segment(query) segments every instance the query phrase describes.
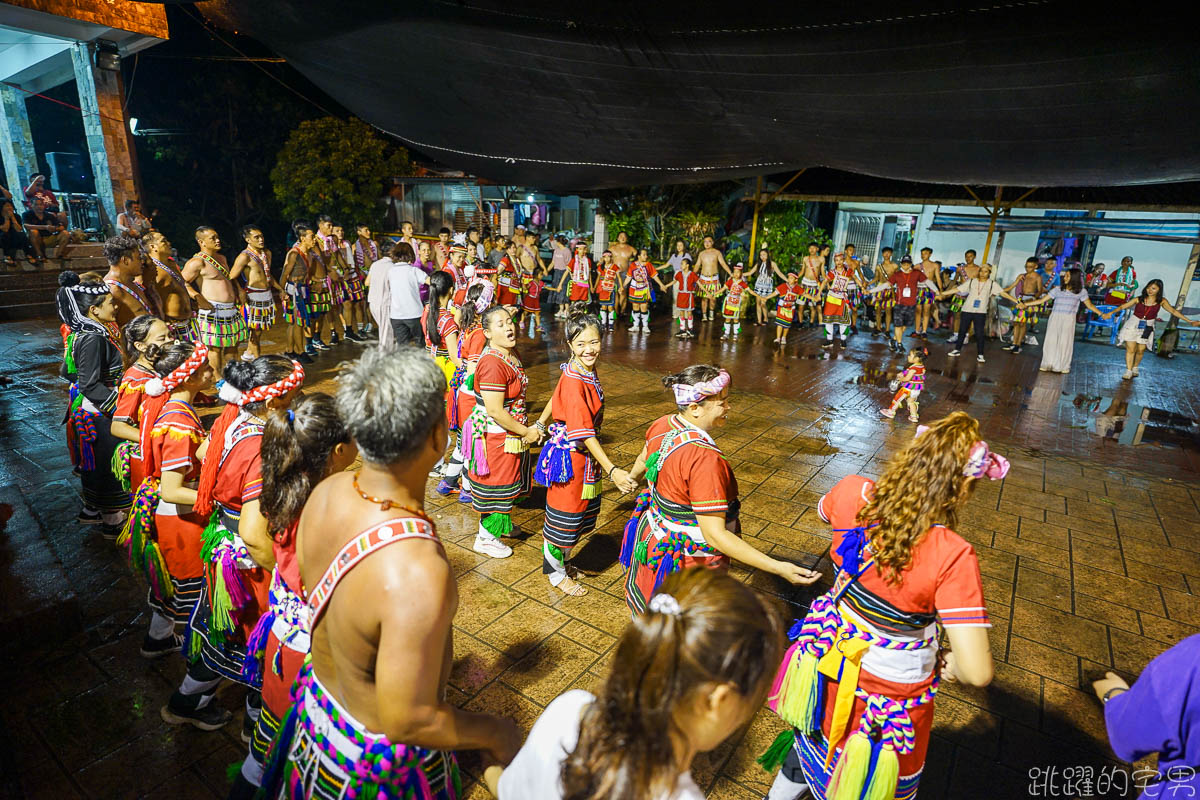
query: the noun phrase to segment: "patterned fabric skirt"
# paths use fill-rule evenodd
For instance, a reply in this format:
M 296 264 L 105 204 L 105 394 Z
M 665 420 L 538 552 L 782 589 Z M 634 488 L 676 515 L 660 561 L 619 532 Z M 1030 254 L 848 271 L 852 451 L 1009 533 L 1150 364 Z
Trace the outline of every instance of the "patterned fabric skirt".
M 1040 320 L 1038 308 L 1014 309 L 1012 320 L 1013 324 L 1023 324 L 1029 326 L 1035 326 Z M 1023 296 L 1020 299 L 1025 303 L 1035 298 L 1031 295 Z
M 715 299 L 720 295 L 722 287 L 718 276 L 700 276 L 697 285 L 696 294 L 702 299 Z
M 532 461 L 529 451 L 517 454 L 504 452 L 505 433 L 487 433 L 485 438 L 489 473 L 486 477 L 469 470 L 468 475 L 471 483 L 474 511 L 484 516 L 495 513 L 508 514 L 516 503 L 530 492 Z
M 248 339 L 248 333 L 244 317 L 240 308 L 233 303 L 212 303 L 212 309 L 202 309 L 198 312 L 197 325 L 200 342 L 211 348 L 228 348 L 235 347 Z
M 186 320 L 166 322 L 170 335 L 175 341 L 192 343 L 190 342 L 195 342 L 198 334 L 195 318 L 190 318 Z
M 364 279 L 362 273 L 355 270 L 353 270 L 346 275 L 346 300 L 349 302 L 355 302 L 362 301 L 365 297 Z
M 288 281 L 282 304 L 283 317 L 286 323 L 292 325 L 305 325 L 310 321 L 309 301 L 309 290 L 307 285 Z
M 649 600 L 653 595 L 660 568 L 669 572 L 700 566 L 716 569 L 728 569 L 729 559 L 724 554 L 703 552 L 699 547 L 688 546 L 682 550 L 672 564 L 669 556 L 654 564 L 633 560 L 627 573 L 625 588 L 627 604 L 634 615 L 644 612 Z M 654 556 L 659 537 L 655 531 L 662 531 L 664 524 L 670 526 L 667 531 L 677 531 L 684 527 L 662 522 L 663 518 L 653 502 L 637 521 L 635 551 L 644 544 L 649 555 Z M 732 518 L 736 519 L 736 512 Z
M 582 284 L 571 282 L 569 292 L 569 302 L 584 302 L 588 301 L 590 293 L 590 287 L 586 284 Z
M 245 317 L 248 328 L 252 330 L 263 331 L 267 330 L 273 326 L 276 320 L 276 307 L 273 294 L 270 290 L 248 290 L 247 295 L 247 301 L 245 307 Z
M 570 453 L 571 463 L 571 480 L 563 483 L 551 483 L 547 488 L 543 537 L 558 548 L 573 548 L 582 537 L 594 530 L 600 509 L 600 496 L 584 498 L 587 455 L 575 449 Z M 599 485 L 593 489 L 598 492 Z
M 111 464 L 115 452 L 121 441 L 110 433 L 110 419 L 98 414 L 91 414 L 92 420 L 95 426 L 96 438 L 90 445 L 95 465 L 93 469 L 79 468 L 84 505 L 104 513 L 113 513 L 129 509 L 132 500 L 130 492 L 126 491 L 122 483 L 113 472 Z M 68 423 L 69 432 L 71 427 Z
M 157 597 L 153 589 L 149 590 L 147 600 L 149 606 L 154 610 L 173 621 L 177 625 L 186 625 L 200 599 L 204 583 L 204 578 L 180 579 L 168 573 L 169 580 L 172 587 L 172 595 L 164 600 Z
M 308 309 L 310 316 L 316 316 L 330 311 L 333 303 L 329 280 L 326 278 L 309 285 Z
M 341 281 L 336 281 L 331 278 L 329 281 L 331 301 L 331 306 L 339 306 L 345 303 L 348 297 L 345 284 Z
M 732 304 L 727 297 L 722 305 L 722 316 L 727 321 L 736 321 L 740 319 L 742 315 L 743 301 L 746 295 L 744 294 L 738 300 L 737 304 Z
M 776 325 L 782 327 L 788 327 L 794 322 L 795 306 L 785 306 L 781 304 L 776 305 L 775 319 Z
M 310 663 L 302 668 L 293 690 L 293 707 L 280 725 L 280 734 L 271 747 L 268 766 L 263 778 L 263 797 L 293 800 L 340 800 L 344 798 L 369 796 L 384 800 L 457 800 L 462 790 L 457 761 L 453 753 L 393 743 L 383 736 L 370 732 L 333 699 L 313 673 Z

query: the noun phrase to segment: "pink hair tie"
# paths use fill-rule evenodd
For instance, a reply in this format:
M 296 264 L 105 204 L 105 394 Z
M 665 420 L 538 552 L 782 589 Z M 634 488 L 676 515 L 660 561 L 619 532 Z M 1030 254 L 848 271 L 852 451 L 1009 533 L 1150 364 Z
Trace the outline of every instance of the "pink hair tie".
M 990 450 L 988 444 L 982 440 L 978 440 L 972 447 L 963 471 L 964 476 L 974 478 L 986 478 L 990 480 L 1001 480 L 1006 476 L 1010 468 L 1010 462 L 1004 457 Z M 914 438 L 918 437 L 930 429 L 928 425 L 918 425 Z
M 686 406 L 692 403 L 698 403 L 708 397 L 719 395 L 730 383 L 731 379 L 729 373 L 722 368 L 716 377 L 708 381 L 699 382 L 695 384 L 676 384 L 673 388 L 676 404 L 680 406 Z

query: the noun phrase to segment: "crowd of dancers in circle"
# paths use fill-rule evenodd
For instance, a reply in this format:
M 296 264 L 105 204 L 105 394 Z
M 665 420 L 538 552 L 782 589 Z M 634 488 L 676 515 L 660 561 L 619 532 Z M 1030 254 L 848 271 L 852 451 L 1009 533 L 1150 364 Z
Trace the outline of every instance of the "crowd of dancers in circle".
M 693 755 L 717 747 L 767 702 L 789 726 L 759 761 L 777 773 L 768 798 L 912 798 L 918 789 L 940 680 L 984 686 L 993 678 L 987 611 L 976 553 L 952 528 L 976 481 L 1003 479 L 1009 463 L 979 438 L 979 423 L 959 411 L 919 429 L 876 478 L 848 475 L 820 499 L 817 512 L 831 527 L 833 584 L 789 630 L 776 605 L 726 573 L 732 559 L 796 585 L 814 584 L 821 573 L 768 555 L 740 537 L 738 481 L 717 440 L 734 401 L 730 371 L 700 363 L 662 379 L 668 397 L 632 465 L 616 464 L 601 442 L 604 402 L 600 363 L 611 312 L 566 311 L 561 335 L 570 354 L 551 397 L 533 414 L 517 345 L 516 284 L 465 269 L 470 241 L 446 242 L 446 268 L 428 275 L 420 323 L 423 344 L 371 347 L 341 366 L 334 396 L 304 390 L 303 348 L 329 330 L 335 283 L 342 282 L 340 337 L 362 338 L 366 285 L 424 248 L 397 243 L 389 266 L 362 231 L 343 259 L 309 250 L 320 230 L 301 223 L 278 282 L 257 229 L 245 231 L 247 247 L 229 268 L 210 227 L 197 231 L 198 254 L 179 269 L 160 233 L 107 241 L 108 275 L 63 273 L 57 300 L 65 346 L 62 374 L 70 384 L 66 439 L 82 484 L 81 522 L 98 524 L 150 588 L 143 658 L 186 658 L 187 674 L 160 710 L 166 722 L 215 731 L 233 718 L 213 697 L 222 681 L 247 688 L 242 733 L 250 748 L 229 796 L 435 798 L 462 796 L 455 750 L 483 750 L 486 786 L 500 798 L 702 798 L 688 771 Z M 546 487 L 542 538 L 543 574 L 573 602 L 588 603 L 569 556 L 596 525 L 605 480 L 636 499 L 619 548 L 631 618 L 599 696 L 575 689 L 552 701 L 525 739 L 511 719 L 456 708 L 446 697 L 458 596 L 454 575 L 424 504 L 429 491 L 457 495 L 479 516 L 473 550 L 494 559 L 512 555 L 512 510 L 536 482 Z M 288 353 L 264 355 L 252 333 L 273 325 L 277 292 L 289 327 Z M 633 318 L 647 331 L 641 280 L 655 273 L 637 260 L 626 273 Z M 888 281 L 900 302 L 930 282 L 902 262 Z M 820 323 L 829 327 L 829 297 L 850 290 L 844 260 L 837 257 Z M 223 409 L 207 432 L 195 406 L 214 387 Z M 1103 699 L 1113 707 L 1134 708 L 1136 688 L 1114 684 Z M 583 303 L 585 252 L 570 260 L 573 302 Z M 706 319 L 719 296 L 699 293 Z

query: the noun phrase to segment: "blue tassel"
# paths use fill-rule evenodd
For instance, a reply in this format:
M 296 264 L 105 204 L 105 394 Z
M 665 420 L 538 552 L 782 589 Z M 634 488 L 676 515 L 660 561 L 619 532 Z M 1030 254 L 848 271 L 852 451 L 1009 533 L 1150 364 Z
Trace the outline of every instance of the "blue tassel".
M 275 614 L 269 610 L 261 616 L 246 643 L 246 655 L 241 672 L 242 678 L 255 687 L 260 687 L 263 681 L 265 652 L 270 632 L 275 620 Z
M 882 748 L 882 737 L 879 739 L 872 739 L 870 758 L 867 774 L 863 786 L 863 796 L 866 796 L 871 785 L 872 778 L 876 770 Z
M 653 583 L 652 594 L 656 594 L 659 590 L 666 576 L 675 570 L 674 562 L 670 553 L 663 553 L 656 571 L 654 585 Z
M 534 476 L 535 482 L 539 485 L 548 487 L 554 484 L 570 483 L 574 476 L 573 467 L 571 461 L 571 450 L 564 450 L 550 443 L 542 450 Z
M 636 543 L 637 535 L 637 529 L 639 517 L 635 513 L 627 522 L 624 529 L 624 535 L 619 558 L 620 563 L 627 569 L 631 567 L 633 552 Z
M 804 621 L 799 619 L 795 619 L 792 624 L 787 633 L 787 637 L 789 641 L 795 641 L 799 636 L 802 631 Z
M 852 576 L 857 577 L 860 571 L 861 555 L 867 540 L 866 530 L 863 526 L 845 530 L 845 535 L 836 550 L 842 561 L 842 569 Z

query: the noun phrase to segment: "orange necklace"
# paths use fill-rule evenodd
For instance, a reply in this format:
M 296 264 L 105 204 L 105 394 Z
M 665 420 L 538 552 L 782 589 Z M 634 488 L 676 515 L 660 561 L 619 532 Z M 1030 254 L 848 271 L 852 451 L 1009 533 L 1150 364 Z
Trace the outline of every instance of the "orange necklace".
M 432 520 L 428 516 L 423 510 L 411 507 L 394 501 L 388 498 L 379 498 L 368 495 L 360 488 L 358 481 L 360 472 L 355 472 L 351 482 L 355 490 L 363 500 L 379 505 L 383 511 L 387 511 L 393 508 L 398 508 L 408 512 L 432 524 Z

